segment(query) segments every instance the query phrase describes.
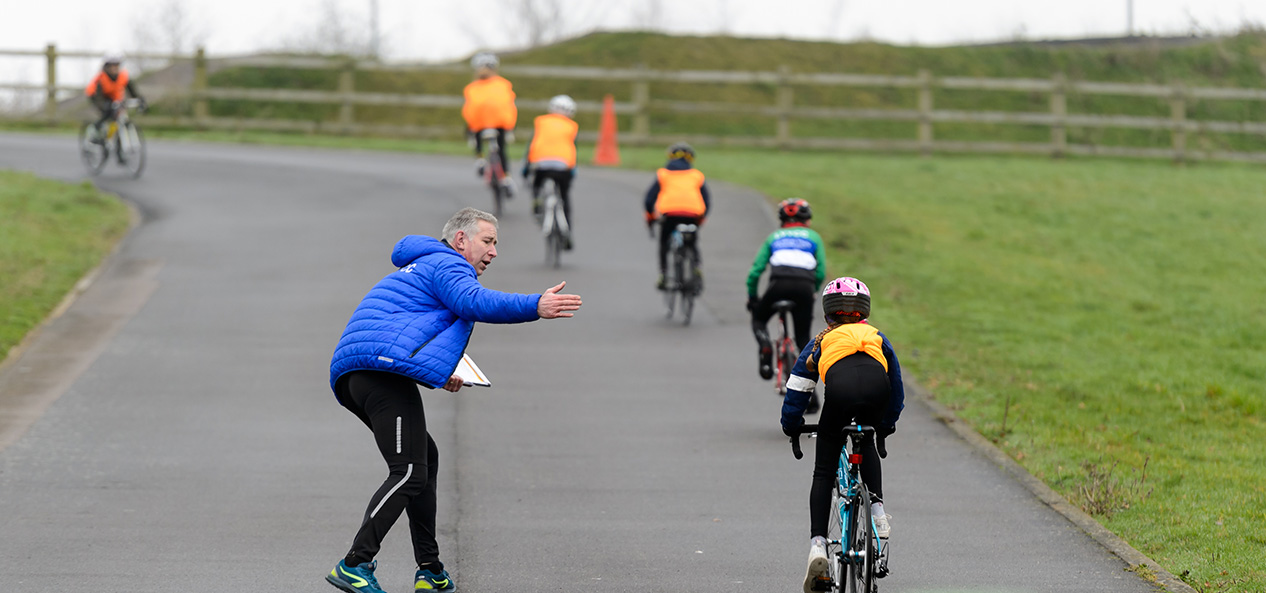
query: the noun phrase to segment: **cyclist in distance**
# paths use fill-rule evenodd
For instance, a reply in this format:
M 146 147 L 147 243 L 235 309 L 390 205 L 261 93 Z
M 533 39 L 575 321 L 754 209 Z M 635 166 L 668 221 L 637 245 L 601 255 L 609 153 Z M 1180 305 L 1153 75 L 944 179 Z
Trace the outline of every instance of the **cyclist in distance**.
M 803 591 L 809 593 L 816 578 L 827 576 L 829 565 L 826 549 L 832 490 L 835 486 L 838 462 L 846 441 L 841 429 L 853 422 L 874 427 L 874 436 L 882 440 L 893 433 L 904 404 L 904 393 L 898 359 L 888 339 L 868 322 L 871 302 L 869 288 L 856 278 L 842 277 L 827 283 L 822 292 L 822 306 L 827 327 L 802 352 L 787 383 L 787 391 L 782 409 L 781 423 L 785 434 L 794 437 L 804 422 L 805 408 L 818 380 L 825 383 L 810 495 L 811 547 Z M 862 445 L 861 479 L 872 495 L 872 515 L 878 537 L 887 539 L 890 534 L 889 516 L 884 512 L 880 458 L 874 438 L 868 435 Z
M 482 177 L 487 163 L 483 157 L 482 138 L 478 135 L 483 129 L 497 129 L 497 141 L 499 149 L 502 171 L 507 173 L 503 181 L 507 189 L 513 189 L 513 181 L 508 172 L 507 131 L 513 139 L 513 131 L 517 122 L 517 108 L 511 82 L 497 74 L 499 60 L 496 55 L 489 53 L 479 53 L 471 58 L 471 65 L 475 72 L 475 79 L 464 88 L 464 102 L 462 114 L 467 126 L 468 133 L 473 135 L 475 155 L 479 158 L 476 164 L 477 174 Z
M 812 217 L 811 205 L 805 200 L 798 198 L 787 198 L 778 205 L 778 212 L 781 228 L 768 236 L 758 252 L 747 279 L 748 302 L 746 307 L 751 314 L 752 328 L 759 347 L 760 376 L 770 380 L 773 376 L 772 355 L 773 351 L 766 323 L 774 315 L 773 303 L 787 299 L 797 305 L 792 311 L 797 350 L 803 350 L 809 341 L 815 297 L 826 277 L 825 253 L 820 235 L 808 226 Z M 759 280 L 768 267 L 769 278 L 764 296 L 758 297 Z M 810 414 L 813 410 L 815 398 L 810 404 Z
M 533 214 L 540 214 L 542 206 L 540 191 L 546 179 L 553 179 L 569 226 L 573 223 L 570 206 L 570 186 L 575 176 L 578 124 L 572 119 L 576 111 L 576 102 L 568 95 L 557 95 L 550 100 L 547 114 L 536 117 L 534 121 L 534 132 L 522 172 L 525 179 L 529 177 L 529 171 L 535 171 L 533 179 Z M 565 249 L 572 249 L 570 231 L 564 242 Z
M 130 78 L 128 71 L 121 67 L 122 57 L 115 55 L 108 55 L 104 59 L 101 71 L 96 74 L 86 87 L 85 94 L 100 113 L 100 117 L 93 125 L 94 135 L 93 142 L 100 143 L 104 141 L 102 125 L 115 118 L 127 94 L 140 100 L 140 110 L 145 110 L 147 106 L 143 97 L 139 94 Z
M 672 232 L 679 223 L 702 225 L 709 211 L 710 197 L 703 173 L 692 167 L 696 155 L 694 149 L 686 143 L 676 143 L 668 148 L 668 163 L 656 172 L 656 180 L 646 192 L 644 206 L 646 223 L 650 228 L 659 219 L 659 248 L 658 253 L 659 273 L 656 288 L 664 291 L 667 253 Z M 695 276 L 702 282 L 701 270 L 695 269 Z

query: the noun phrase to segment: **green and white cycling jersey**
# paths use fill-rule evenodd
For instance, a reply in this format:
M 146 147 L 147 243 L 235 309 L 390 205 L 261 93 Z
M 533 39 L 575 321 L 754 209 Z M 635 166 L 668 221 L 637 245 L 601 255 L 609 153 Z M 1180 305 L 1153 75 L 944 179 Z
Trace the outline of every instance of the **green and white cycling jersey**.
M 753 297 L 757 296 L 759 280 L 767 266 L 770 270 L 770 281 L 786 279 L 794 279 L 812 281 L 816 290 L 826 279 L 826 266 L 824 248 L 821 237 L 816 231 L 804 226 L 788 226 L 780 229 L 769 235 L 757 255 L 747 279 L 748 294 Z

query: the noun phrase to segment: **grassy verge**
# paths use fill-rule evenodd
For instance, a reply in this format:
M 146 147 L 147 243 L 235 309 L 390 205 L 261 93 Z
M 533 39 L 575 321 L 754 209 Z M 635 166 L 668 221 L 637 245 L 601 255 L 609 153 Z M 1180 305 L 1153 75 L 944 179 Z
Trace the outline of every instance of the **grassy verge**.
M 127 207 L 118 200 L 100 192 L 88 182 L 74 185 L 40 179 L 30 174 L 0 170 L 0 279 L 0 360 L 52 311 L 81 277 L 98 264 L 127 230 L 130 216 Z

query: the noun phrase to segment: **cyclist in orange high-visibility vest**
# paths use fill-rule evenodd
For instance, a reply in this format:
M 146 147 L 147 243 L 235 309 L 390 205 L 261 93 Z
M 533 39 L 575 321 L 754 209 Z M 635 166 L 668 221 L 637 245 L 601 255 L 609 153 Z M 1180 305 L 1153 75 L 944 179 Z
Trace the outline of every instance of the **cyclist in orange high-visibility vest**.
M 572 118 L 576 110 L 576 102 L 568 95 L 557 95 L 550 100 L 547 114 L 536 117 L 534 121 L 534 132 L 522 173 L 525 180 L 533 170 L 533 214 L 540 214 L 542 206 L 540 192 L 545 180 L 553 180 L 563 207 L 569 233 L 564 242 L 564 249 L 572 249 L 570 229 L 574 228 L 570 205 L 570 187 L 575 175 L 578 125 Z
M 669 241 L 673 230 L 679 224 L 692 224 L 701 225 L 708 214 L 710 199 L 703 173 L 693 168 L 695 150 L 686 143 L 677 143 L 668 148 L 669 160 L 665 167 L 658 170 L 656 180 L 647 191 L 644 205 L 646 222 L 649 228 L 659 219 L 659 276 L 655 287 L 661 290 L 665 289 L 664 279 Z M 701 270 L 695 270 L 696 276 L 702 281 Z
M 497 74 L 499 60 L 496 55 L 489 53 L 480 53 L 472 57 L 471 64 L 475 71 L 475 79 L 465 87 L 462 114 L 469 134 L 473 136 L 475 153 L 478 158 L 476 165 L 477 175 L 483 177 L 486 162 L 483 157 L 481 131 L 489 129 L 497 130 L 497 141 L 500 152 L 502 171 L 507 173 L 503 180 L 507 188 L 512 188 L 512 179 L 509 173 L 509 159 L 506 147 L 508 138 L 511 142 L 517 119 L 517 108 L 511 82 Z
M 105 56 L 102 69 L 89 83 L 85 89 L 85 94 L 102 115 L 94 124 L 95 137 L 92 141 L 100 143 L 102 137 L 101 128 L 104 123 L 115 118 L 128 92 L 140 101 L 142 111 L 146 108 L 145 99 L 140 96 L 130 78 L 128 71 L 121 68 L 122 57 L 114 55 Z

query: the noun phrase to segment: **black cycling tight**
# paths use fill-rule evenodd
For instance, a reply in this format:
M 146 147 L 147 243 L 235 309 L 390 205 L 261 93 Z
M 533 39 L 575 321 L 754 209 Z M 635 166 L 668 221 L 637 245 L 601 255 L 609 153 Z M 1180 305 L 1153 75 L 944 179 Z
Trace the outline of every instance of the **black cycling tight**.
M 346 564 L 353 566 L 370 561 L 378 554 L 383 539 L 403 511 L 408 514 L 415 559 L 419 565 L 438 561 L 439 552 L 435 529 L 436 517 L 436 480 L 438 468 L 438 452 L 434 441 L 427 432 L 422 400 L 415 382 L 404 376 L 378 371 L 358 371 L 348 375 L 344 405 L 364 421 L 371 429 L 380 452 L 388 465 L 389 475 L 371 498 L 361 526 L 347 555 Z

